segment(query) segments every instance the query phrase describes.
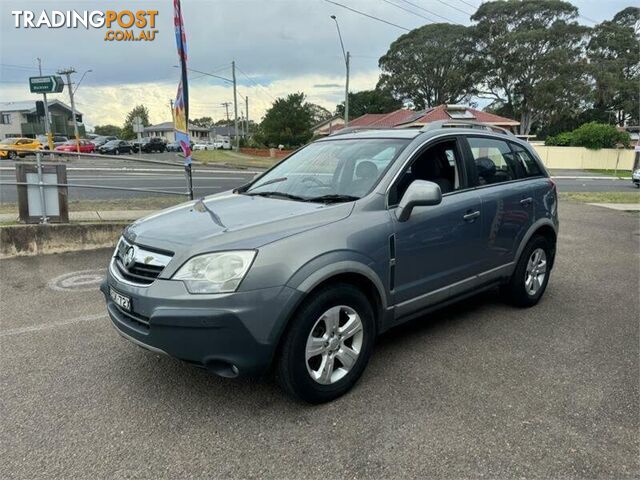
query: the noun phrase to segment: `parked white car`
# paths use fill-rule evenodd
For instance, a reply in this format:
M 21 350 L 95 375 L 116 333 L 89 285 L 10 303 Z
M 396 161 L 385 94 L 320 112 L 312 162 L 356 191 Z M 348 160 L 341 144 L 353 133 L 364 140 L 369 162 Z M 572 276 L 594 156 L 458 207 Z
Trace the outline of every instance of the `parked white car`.
M 193 150 L 195 151 L 200 150 L 212 150 L 216 148 L 213 143 L 207 142 L 197 142 L 199 143 L 195 143 L 192 149 Z

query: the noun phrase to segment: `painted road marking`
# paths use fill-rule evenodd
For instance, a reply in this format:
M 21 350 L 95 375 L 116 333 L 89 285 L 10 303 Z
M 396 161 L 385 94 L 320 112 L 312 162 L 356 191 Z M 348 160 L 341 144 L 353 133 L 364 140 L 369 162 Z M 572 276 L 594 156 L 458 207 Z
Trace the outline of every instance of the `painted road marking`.
M 48 286 L 51 290 L 58 291 L 69 291 L 82 292 L 96 290 L 105 277 L 106 271 L 105 269 L 92 269 L 67 273 L 54 278 L 48 282 Z
M 0 332 L 0 337 L 10 336 L 51 329 L 58 327 L 65 326 L 77 323 L 101 319 L 107 317 L 107 313 L 99 313 L 101 314 L 88 315 L 62 321 L 24 327 L 5 330 Z

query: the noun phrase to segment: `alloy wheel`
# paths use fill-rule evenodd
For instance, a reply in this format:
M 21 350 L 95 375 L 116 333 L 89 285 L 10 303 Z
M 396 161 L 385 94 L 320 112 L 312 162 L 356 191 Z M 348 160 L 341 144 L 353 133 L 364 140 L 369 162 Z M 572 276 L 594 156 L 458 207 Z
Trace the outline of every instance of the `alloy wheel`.
M 305 352 L 305 360 L 308 373 L 316 382 L 326 385 L 336 383 L 347 375 L 356 363 L 363 346 L 364 330 L 361 318 L 353 308 L 343 305 L 331 308 L 323 313 L 312 328 L 307 340 Z
M 536 248 L 532 253 L 527 264 L 525 275 L 525 289 L 530 296 L 535 296 L 543 285 L 547 271 L 547 258 L 544 249 L 540 248 Z

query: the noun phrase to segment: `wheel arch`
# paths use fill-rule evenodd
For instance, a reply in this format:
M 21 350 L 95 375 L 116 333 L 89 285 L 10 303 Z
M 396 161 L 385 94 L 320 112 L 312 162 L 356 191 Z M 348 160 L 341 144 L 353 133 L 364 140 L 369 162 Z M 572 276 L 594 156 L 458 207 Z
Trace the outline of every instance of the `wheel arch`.
M 296 314 L 308 299 L 316 292 L 332 284 L 346 283 L 354 286 L 364 293 L 367 298 L 373 299 L 372 306 L 374 312 L 377 332 L 381 332 L 384 328 L 384 322 L 387 310 L 387 299 L 383 285 L 375 272 L 365 264 L 354 260 L 346 260 L 329 263 L 320 268 L 316 268 L 319 258 L 302 267 L 289 281 L 288 286 L 297 290 L 302 293 L 294 305 L 290 310 L 277 333 L 276 347 L 273 354 L 272 361 L 278 356 L 292 321 Z
M 546 218 L 537 221 L 530 227 L 520 244 L 515 258 L 516 264 L 520 258 L 523 251 L 527 244 L 534 236 L 539 235 L 549 240 L 552 246 L 552 253 L 550 267 L 552 267 L 555 259 L 557 236 L 557 228 L 551 220 Z

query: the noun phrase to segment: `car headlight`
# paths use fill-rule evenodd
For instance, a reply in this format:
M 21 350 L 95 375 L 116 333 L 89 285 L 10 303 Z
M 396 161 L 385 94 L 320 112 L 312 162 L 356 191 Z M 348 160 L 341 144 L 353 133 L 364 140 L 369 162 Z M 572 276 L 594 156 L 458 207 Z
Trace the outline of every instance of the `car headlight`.
M 238 250 L 212 253 L 196 256 L 189 260 L 174 274 L 173 279 L 183 281 L 190 293 L 195 294 L 227 293 L 235 291 L 246 274 L 257 252 L 253 250 Z

